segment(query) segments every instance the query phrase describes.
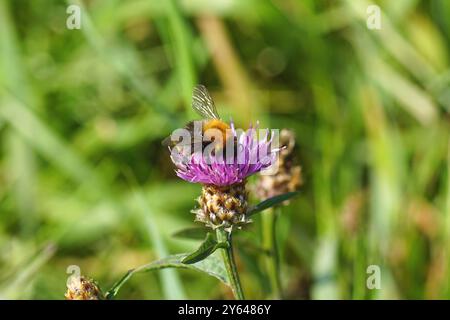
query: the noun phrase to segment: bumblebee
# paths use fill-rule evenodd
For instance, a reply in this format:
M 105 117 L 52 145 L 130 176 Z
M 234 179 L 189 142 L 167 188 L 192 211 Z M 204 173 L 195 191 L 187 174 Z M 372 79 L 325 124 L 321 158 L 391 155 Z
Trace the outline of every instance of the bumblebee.
M 192 150 L 198 150 L 199 146 L 202 150 L 215 141 L 218 134 L 221 138 L 220 142 L 216 142 L 214 149 L 225 148 L 228 139 L 231 134 L 230 127 L 228 124 L 221 120 L 216 108 L 214 102 L 205 86 L 201 85 L 196 85 L 193 90 L 192 101 L 192 107 L 202 118 L 202 120 L 196 120 L 188 122 L 184 128 L 189 131 L 191 138 L 189 142 L 191 144 Z M 179 141 L 173 141 L 170 135 L 163 140 L 163 145 L 172 147 L 181 146 Z M 196 125 L 196 121 L 200 121 L 200 126 Z M 199 126 L 201 130 L 197 130 Z

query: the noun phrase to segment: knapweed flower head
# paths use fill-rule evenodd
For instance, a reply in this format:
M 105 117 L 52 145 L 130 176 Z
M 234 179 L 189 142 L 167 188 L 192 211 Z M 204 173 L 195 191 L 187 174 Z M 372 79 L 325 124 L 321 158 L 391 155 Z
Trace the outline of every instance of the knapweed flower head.
M 251 175 L 267 168 L 275 163 L 276 157 L 279 149 L 271 149 L 274 135 L 269 138 L 269 130 L 264 130 L 265 134 L 262 139 L 258 139 L 258 125 L 254 128 L 250 127 L 247 131 L 239 133 L 235 128 L 232 122 L 230 127 L 231 135 L 231 145 L 229 144 L 218 152 L 217 148 L 211 149 L 213 152 L 209 153 L 202 149 L 198 152 L 191 153 L 187 156 L 176 152 L 172 152 L 172 160 L 177 167 L 176 174 L 181 178 L 189 182 L 200 183 L 205 185 L 228 186 L 244 181 L 247 177 Z
M 249 222 L 246 215 L 248 208 L 248 193 L 246 189 L 246 178 L 271 166 L 275 163 L 279 149 L 273 148 L 274 132 L 269 136 L 269 130 L 264 130 L 262 137 L 258 139 L 258 123 L 255 128 L 251 127 L 246 131 L 237 131 L 232 121 L 226 144 L 210 148 L 206 147 L 191 153 L 172 152 L 171 158 L 177 168 L 176 173 L 181 179 L 194 183 L 199 183 L 203 185 L 202 194 L 197 200 L 199 208 L 192 211 L 196 214 L 196 220 L 204 223 L 211 228 L 223 227 L 230 231 L 233 226 L 239 226 Z

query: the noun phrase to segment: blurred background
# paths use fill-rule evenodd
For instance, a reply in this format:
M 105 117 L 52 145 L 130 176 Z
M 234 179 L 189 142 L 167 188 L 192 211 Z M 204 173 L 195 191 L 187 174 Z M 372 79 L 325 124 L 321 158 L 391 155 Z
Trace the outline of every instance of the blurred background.
M 279 223 L 278 238 L 282 253 L 282 279 L 287 299 L 346 299 L 450 299 L 450 180 L 449 176 L 450 82 L 449 56 L 450 38 L 450 0 L 349 1 L 301 0 L 178 0 L 119 0 L 62 1 L 0 0 L 0 299 L 64 299 L 68 265 L 79 265 L 83 274 L 95 278 L 105 291 L 129 269 L 173 253 L 192 251 L 200 242 L 175 238 L 171 235 L 181 228 L 194 226 L 192 210 L 201 187 L 177 179 L 161 140 L 196 115 L 190 109 L 192 88 L 199 82 L 207 85 L 223 118 L 233 118 L 241 128 L 259 119 L 262 127 L 293 129 L 297 136 L 298 157 L 304 177 L 301 193 L 289 206 L 283 208 Z M 121 289 L 118 299 L 231 298 L 230 291 L 215 279 L 192 271 L 169 270 L 136 275 Z M 236 250 L 242 281 L 248 298 L 267 298 L 268 283 L 255 252 L 237 236 Z M 375 3 L 381 7 L 381 30 L 369 30 L 366 25 L 368 6 Z M 71 3 L 81 6 L 81 30 L 66 28 L 67 8 Z M 366 288 L 367 269 L 371 264 L 381 267 L 381 290 L 370 290 Z M 244 233 L 246 241 L 258 242 L 261 222 L 257 219 Z

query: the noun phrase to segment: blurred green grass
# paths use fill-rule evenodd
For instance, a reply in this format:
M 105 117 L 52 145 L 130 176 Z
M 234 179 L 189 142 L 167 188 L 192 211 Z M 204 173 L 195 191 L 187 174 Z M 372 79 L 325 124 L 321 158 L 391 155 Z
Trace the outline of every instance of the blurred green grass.
M 178 229 L 193 225 L 191 210 L 200 187 L 178 180 L 160 143 L 171 131 L 195 116 L 189 106 L 192 87 L 198 82 L 208 86 L 224 119 L 231 117 L 242 127 L 259 119 L 263 127 L 295 129 L 298 140 L 298 154 L 305 176 L 301 196 L 282 211 L 279 232 L 283 257 L 283 282 L 289 299 L 332 298 L 358 299 L 377 298 L 450 298 L 449 280 L 450 248 L 450 211 L 449 92 L 450 2 L 443 0 L 416 0 L 376 1 L 382 9 L 382 30 L 366 29 L 367 0 L 315 1 L 198 0 L 60 1 L 0 1 L 0 298 L 63 299 L 68 265 L 79 265 L 83 274 L 96 278 L 105 290 L 127 270 L 167 254 L 192 250 L 197 243 L 170 237 Z M 122 290 L 118 298 L 230 298 L 228 290 L 214 280 L 190 271 L 166 271 L 135 276 Z M 266 298 L 268 285 L 252 250 L 243 243 L 258 241 L 261 224 L 257 220 L 236 244 L 243 284 L 249 298 Z M 66 29 L 66 6 L 71 3 L 82 5 L 82 30 Z M 382 290 L 366 290 L 367 265 L 380 265 L 382 272 Z

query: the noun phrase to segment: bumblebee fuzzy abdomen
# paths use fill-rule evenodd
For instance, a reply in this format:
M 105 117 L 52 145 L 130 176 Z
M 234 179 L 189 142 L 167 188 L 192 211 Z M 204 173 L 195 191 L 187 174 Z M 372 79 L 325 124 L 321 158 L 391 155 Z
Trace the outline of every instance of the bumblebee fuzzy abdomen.
M 214 129 L 218 129 L 225 132 L 228 129 L 230 129 L 230 126 L 226 123 L 219 119 L 212 119 L 210 120 L 204 120 L 203 125 L 203 131 L 214 128 Z
M 213 119 L 211 120 L 204 120 L 203 123 L 203 129 L 202 127 L 204 138 L 205 136 L 208 141 L 211 137 L 213 141 L 217 131 L 214 131 L 216 130 L 220 131 L 222 135 L 222 142 L 225 147 L 226 142 L 230 135 L 230 126 L 226 123 L 218 119 Z M 210 131 L 208 134 L 208 130 L 215 130 L 213 131 L 215 132 Z

